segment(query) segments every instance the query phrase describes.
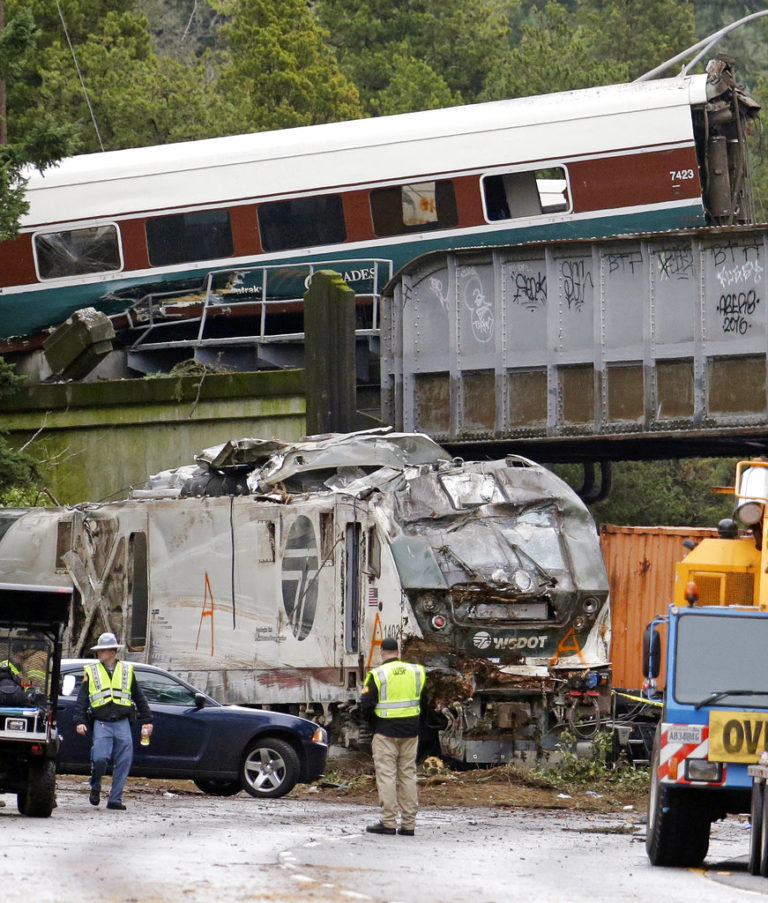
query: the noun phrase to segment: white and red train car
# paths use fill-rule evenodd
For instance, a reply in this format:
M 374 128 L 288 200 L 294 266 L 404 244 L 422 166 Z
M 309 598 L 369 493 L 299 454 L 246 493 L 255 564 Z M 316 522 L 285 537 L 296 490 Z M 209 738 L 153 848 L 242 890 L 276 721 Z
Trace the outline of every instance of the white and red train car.
M 714 83 L 703 74 L 355 121 L 76 156 L 43 173 L 30 174 L 27 195 L 29 206 L 17 238 L 0 244 L 0 339 L 31 334 L 60 323 L 76 309 L 91 306 L 112 315 L 148 293 L 189 289 L 222 268 L 329 261 L 384 260 L 393 271 L 424 252 L 438 249 L 620 234 L 701 226 L 710 221 L 744 221 L 745 203 L 725 186 L 713 183 L 709 155 L 719 138 L 722 151 L 743 139 L 743 124 L 731 79 Z M 259 289 L 240 286 L 239 291 L 259 301 Z

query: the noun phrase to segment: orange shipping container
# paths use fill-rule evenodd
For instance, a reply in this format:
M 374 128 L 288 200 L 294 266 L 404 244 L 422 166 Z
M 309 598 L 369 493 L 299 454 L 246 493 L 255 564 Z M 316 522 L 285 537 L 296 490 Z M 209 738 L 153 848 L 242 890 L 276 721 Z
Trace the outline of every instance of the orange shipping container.
M 612 628 L 611 653 L 613 668 L 613 685 L 617 688 L 638 688 L 642 686 L 642 645 L 644 629 L 654 616 L 665 613 L 674 596 L 675 566 L 688 553 L 682 544 L 687 538 L 697 542 L 704 538 L 718 536 L 714 528 L 656 527 L 627 527 L 604 525 L 600 528 L 602 552 L 609 578 Z

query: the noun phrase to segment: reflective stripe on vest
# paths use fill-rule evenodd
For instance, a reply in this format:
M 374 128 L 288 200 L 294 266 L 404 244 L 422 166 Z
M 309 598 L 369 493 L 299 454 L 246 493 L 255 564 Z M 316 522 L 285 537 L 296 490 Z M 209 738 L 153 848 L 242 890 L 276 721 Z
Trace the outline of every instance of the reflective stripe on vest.
M 85 665 L 85 671 L 89 679 L 89 693 L 90 705 L 94 709 L 113 702 L 119 705 L 129 706 L 133 704 L 131 693 L 131 687 L 133 676 L 133 665 L 117 661 L 111 679 L 107 670 L 101 662 L 95 665 Z
M 383 718 L 402 718 L 418 716 L 420 712 L 420 697 L 427 676 L 423 665 L 407 663 L 397 660 L 393 660 L 373 669 L 372 674 L 378 690 L 378 701 L 374 711 L 377 716 Z
M 9 669 L 12 674 L 18 677 L 20 676 L 20 670 L 12 661 L 8 660 L 4 660 L 0 662 L 0 668 L 4 667 Z

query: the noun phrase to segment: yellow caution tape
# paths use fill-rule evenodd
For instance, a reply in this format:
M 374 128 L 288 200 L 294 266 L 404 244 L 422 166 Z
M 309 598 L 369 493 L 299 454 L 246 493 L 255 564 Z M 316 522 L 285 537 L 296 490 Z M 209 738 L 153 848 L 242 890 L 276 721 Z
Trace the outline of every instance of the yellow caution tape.
M 639 697 L 613 690 L 612 693 L 618 696 L 649 705 L 663 707 L 664 703 L 661 701 L 652 700 L 644 697 Z

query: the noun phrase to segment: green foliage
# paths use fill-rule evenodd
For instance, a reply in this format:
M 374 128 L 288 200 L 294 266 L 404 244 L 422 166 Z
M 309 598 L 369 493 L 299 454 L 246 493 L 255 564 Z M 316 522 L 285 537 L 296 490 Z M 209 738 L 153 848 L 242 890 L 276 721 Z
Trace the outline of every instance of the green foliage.
M 739 78 L 753 91 L 757 86 L 758 82 L 768 69 L 768 16 L 755 20 L 731 32 L 721 39 L 711 52 L 711 56 L 717 53 L 727 54 L 735 60 Z M 703 38 L 748 15 L 765 9 L 765 4 L 756 0 L 737 0 L 694 0 L 696 31 L 697 36 Z
M 24 452 L 14 450 L 8 445 L 4 432 L 0 430 L 0 505 L 19 504 L 21 500 L 27 498 L 27 493 L 32 493 L 40 475 L 35 460 Z M 24 378 L 17 375 L 12 366 L 0 357 L 0 401 L 14 394 L 24 382 Z
M 424 109 L 477 100 L 489 74 L 499 66 L 508 50 L 511 20 L 519 11 L 519 0 L 414 0 L 401 4 L 393 4 L 388 0 L 316 0 L 314 7 L 317 17 L 329 33 L 343 70 L 357 86 L 366 112 L 375 115 Z
M 694 42 L 693 11 L 690 2 L 677 3 L 672 0 L 650 0 L 652 8 L 643 0 L 578 0 L 573 10 L 555 0 L 550 0 L 542 10 L 532 9 L 516 47 L 512 48 L 505 61 L 488 78 L 482 99 L 499 99 L 576 89 L 631 80 L 659 64 Z
M 19 221 L 28 208 L 24 195 L 26 184 L 26 169 L 31 165 L 43 170 L 71 151 L 74 129 L 71 124 L 57 125 L 45 110 L 39 117 L 25 120 L 23 128 L 15 131 L 9 128 L 9 144 L 0 147 L 0 241 L 15 237 L 18 231 Z M 21 79 L 22 74 L 35 53 L 40 34 L 29 9 L 21 8 L 15 12 L 9 7 L 7 24 L 0 34 L 0 78 L 10 85 Z
M 695 42 L 694 11 L 692 2 L 671 0 L 582 0 L 576 14 L 579 19 L 584 18 L 584 27 L 592 33 L 594 38 L 594 52 L 598 58 L 613 59 L 626 65 L 629 79 L 634 79 L 672 57 Z
M 700 458 L 653 461 L 620 461 L 612 463 L 612 485 L 607 500 L 589 506 L 597 522 L 636 526 L 676 525 L 683 526 L 715 526 L 720 519 L 731 516 L 734 504 L 732 495 L 715 494 L 712 487 L 733 485 L 736 459 L 714 459 Z M 583 482 L 583 471 L 578 465 L 555 465 L 554 471 L 577 490 Z
M 161 57 L 170 57 L 182 61 L 187 61 L 191 58 L 216 49 L 218 32 L 225 18 L 212 9 L 210 5 L 202 0 L 136 0 L 137 11 L 145 15 L 150 24 L 150 28 L 154 50 Z
M 489 76 L 482 96 L 484 100 L 502 99 L 508 97 L 520 97 L 625 81 L 628 74 L 627 64 L 611 58 L 606 60 L 597 56 L 595 49 L 595 36 L 583 25 L 573 26 L 578 17 L 553 0 L 542 11 L 534 13 L 531 24 L 525 26 L 518 46 L 512 49 L 505 63 Z
M 152 51 L 147 19 L 128 11 L 111 10 L 93 22 L 91 32 L 83 37 L 76 49 L 78 65 L 87 89 L 102 142 L 106 149 L 155 144 L 210 136 L 221 130 L 220 107 L 211 92 L 206 61 L 196 59 L 187 65 L 175 59 L 161 59 Z M 56 35 L 37 56 L 34 69 L 9 92 L 10 119 L 15 131 L 23 129 L 26 123 L 50 110 L 65 110 L 80 129 L 80 152 L 99 151 L 101 147 L 69 48 L 59 26 Z
M 229 104 L 230 120 L 227 128 L 237 132 L 292 127 L 355 118 L 362 115 L 357 89 L 341 72 L 323 29 L 317 23 L 304 0 L 216 0 L 215 8 L 229 18 L 219 34 L 225 48 L 216 88 L 218 96 Z
M 568 792 L 586 787 L 599 791 L 621 792 L 625 793 L 643 791 L 648 785 L 648 772 L 644 769 L 636 769 L 622 760 L 609 764 L 613 744 L 611 731 L 604 730 L 598 732 L 591 745 L 587 755 L 577 754 L 576 737 L 566 730 L 562 733 L 559 745 L 560 754 L 557 760 L 551 767 L 530 770 L 530 779 L 541 786 Z

